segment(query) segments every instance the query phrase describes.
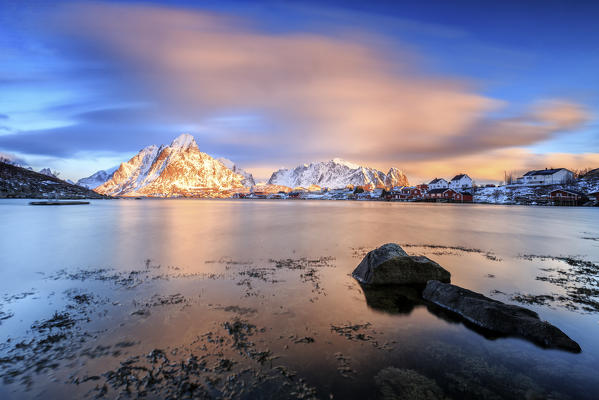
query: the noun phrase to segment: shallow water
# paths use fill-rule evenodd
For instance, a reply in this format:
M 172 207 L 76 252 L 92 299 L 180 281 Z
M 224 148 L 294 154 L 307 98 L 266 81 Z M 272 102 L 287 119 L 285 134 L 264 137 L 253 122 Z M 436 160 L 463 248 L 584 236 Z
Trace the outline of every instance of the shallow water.
M 597 289 L 597 273 L 576 266 L 576 262 L 599 263 L 599 210 L 590 208 L 554 208 L 505 206 L 326 201 L 94 200 L 90 206 L 30 207 L 25 200 L 1 200 L 0 205 L 0 349 L 1 399 L 64 396 L 113 398 L 123 393 L 133 397 L 163 398 L 167 395 L 246 398 L 377 398 L 376 374 L 389 366 L 411 370 L 433 382 L 448 398 L 594 398 L 599 388 L 599 314 L 596 307 Z M 486 338 L 452 317 L 429 309 L 412 293 L 366 293 L 349 275 L 367 251 L 387 242 L 400 243 L 409 253 L 429 256 L 451 272 L 453 282 L 496 299 L 532 308 L 580 344 L 582 354 L 542 349 L 519 338 Z

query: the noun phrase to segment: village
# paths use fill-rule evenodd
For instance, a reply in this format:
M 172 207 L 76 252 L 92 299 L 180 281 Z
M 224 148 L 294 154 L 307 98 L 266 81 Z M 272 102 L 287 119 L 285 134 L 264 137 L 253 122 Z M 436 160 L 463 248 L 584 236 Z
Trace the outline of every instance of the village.
M 233 198 L 258 199 L 336 200 L 383 201 L 461 203 L 474 203 L 528 205 L 583 206 L 599 206 L 599 168 L 587 171 L 576 176 L 574 172 L 564 168 L 548 168 L 541 170 L 532 170 L 515 179 L 508 178 L 499 185 L 491 184 L 477 185 L 467 173 L 460 173 L 448 180 L 441 178 L 434 178 L 429 182 L 411 186 L 382 187 L 364 186 L 349 186 L 339 189 L 330 189 L 317 186 L 290 188 L 283 186 L 263 184 L 254 186 L 250 193 L 236 193 Z

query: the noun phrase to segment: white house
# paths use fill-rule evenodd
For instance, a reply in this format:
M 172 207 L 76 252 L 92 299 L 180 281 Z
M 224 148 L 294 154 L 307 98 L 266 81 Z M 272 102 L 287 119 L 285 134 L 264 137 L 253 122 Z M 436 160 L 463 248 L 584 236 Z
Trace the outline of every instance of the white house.
M 570 171 L 564 168 L 555 169 L 533 170 L 528 172 L 523 176 L 521 181 L 523 185 L 529 186 L 544 185 L 561 184 L 566 183 L 574 179 L 574 174 Z M 520 183 L 520 178 L 518 180 Z
M 435 178 L 428 184 L 428 188 L 429 190 L 436 189 L 444 189 L 449 187 L 449 182 L 442 178 Z
M 473 184 L 473 182 L 471 178 L 466 174 L 459 174 L 455 176 L 454 176 L 452 180 L 449 182 L 449 188 L 454 189 L 467 189 L 472 188 Z

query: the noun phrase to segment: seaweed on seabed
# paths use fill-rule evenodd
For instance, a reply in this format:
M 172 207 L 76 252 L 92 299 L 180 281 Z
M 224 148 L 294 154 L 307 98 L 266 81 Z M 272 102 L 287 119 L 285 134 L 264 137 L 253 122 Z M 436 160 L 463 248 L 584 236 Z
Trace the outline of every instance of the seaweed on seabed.
M 32 329 L 42 332 L 46 330 L 57 329 L 70 329 L 77 323 L 71 316 L 68 312 L 64 312 L 60 313 L 56 311 L 53 316 L 49 319 L 41 322 L 37 322 L 32 325 Z
M 387 343 L 380 344 L 373 335 L 378 333 L 371 328 L 371 323 L 368 322 L 363 324 L 353 324 L 349 323 L 342 325 L 331 325 L 331 331 L 335 332 L 351 341 L 363 341 L 371 343 L 375 348 L 383 350 L 391 350 L 391 346 Z
M 199 357 L 193 354 L 192 349 L 187 345 L 171 350 L 170 355 L 185 351 L 189 356 L 181 355 L 178 360 L 169 359 L 165 350 L 155 349 L 146 356 L 134 356 L 122 362 L 119 367 L 103 374 L 105 382 L 97 385 L 93 390 L 97 397 L 116 397 L 189 398 L 205 399 L 210 398 L 246 398 L 263 397 L 267 393 L 269 398 L 285 398 L 308 399 L 316 398 L 317 391 L 285 366 L 272 366 L 272 360 L 276 359 L 269 350 L 255 351 L 250 348 L 238 355 L 255 362 L 260 367 L 256 368 L 232 355 L 225 356 L 221 345 L 224 340 L 211 332 L 201 336 L 209 339 L 198 349 L 204 354 Z M 244 335 L 257 329 L 242 322 L 229 321 L 225 328 L 227 334 L 234 335 L 240 332 Z M 212 345 L 210 351 L 205 345 Z
M 12 318 L 14 315 L 14 313 L 10 312 L 5 312 L 2 310 L 0 310 L 0 325 L 2 320 L 6 320 Z
M 237 349 L 246 349 L 253 346 L 254 344 L 248 340 L 248 337 L 254 335 L 257 331 L 256 326 L 247 321 L 236 318 L 231 321 L 226 321 L 223 325 L 228 334 L 232 337 L 233 341 L 233 347 Z
M 333 265 L 331 262 L 335 260 L 335 258 L 330 256 L 325 257 L 313 258 L 312 259 L 304 257 L 293 259 L 290 258 L 286 259 L 270 259 L 269 262 L 274 264 L 276 268 L 282 268 L 294 270 L 295 269 L 306 269 L 310 267 L 318 268 L 321 267 L 332 267 Z
M 565 264 L 563 267 L 544 267 L 538 268 L 546 274 L 537 276 L 536 280 L 550 283 L 565 290 L 565 294 L 525 294 L 517 293 L 511 296 L 511 299 L 522 303 L 544 305 L 557 305 L 573 311 L 599 312 L 599 268 L 599 264 L 573 256 L 543 256 L 526 254 L 519 257 L 529 261 L 539 260 L 544 261 L 550 260 Z
M 337 369 L 341 376 L 345 378 L 350 379 L 355 376 L 357 372 L 352 368 L 351 363 L 351 357 L 345 356 L 340 352 L 337 352 L 333 354 L 338 362 Z
M 312 286 L 312 292 L 321 295 L 326 295 L 325 291 L 321 286 L 319 269 L 332 267 L 336 266 L 332 262 L 336 259 L 333 257 L 327 257 L 311 258 L 301 257 L 303 258 L 291 259 L 278 259 L 280 260 L 270 259 L 269 261 L 274 264 L 277 269 L 299 270 L 304 271 L 300 274 L 300 278 L 303 283 L 310 283 Z M 314 299 L 309 300 L 314 302 Z
M 30 373 L 39 373 L 49 370 L 55 369 L 60 365 L 60 361 L 74 354 L 74 349 L 84 341 L 80 340 L 75 344 L 73 337 L 73 328 L 77 322 L 69 313 L 56 311 L 51 318 L 36 322 L 30 326 L 37 335 L 29 341 L 21 340 L 8 348 L 9 357 L 0 358 L 0 376 L 6 384 L 11 384 L 18 378 L 25 388 L 29 389 L 33 383 Z M 9 346 L 10 338 L 5 345 Z

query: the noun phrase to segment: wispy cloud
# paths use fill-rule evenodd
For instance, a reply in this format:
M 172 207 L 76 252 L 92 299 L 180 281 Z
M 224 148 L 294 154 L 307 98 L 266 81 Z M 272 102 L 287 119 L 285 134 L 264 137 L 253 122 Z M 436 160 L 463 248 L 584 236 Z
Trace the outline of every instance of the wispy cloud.
M 74 125 L 46 131 L 25 132 L 16 137 L 0 137 L 0 146 L 17 145 L 19 149 L 64 156 L 83 150 L 123 150 L 123 144 L 162 142 L 157 131 L 164 128 L 164 136 L 174 136 L 177 132 L 166 132 L 177 127 L 188 127 L 198 136 L 200 146 L 258 167 L 271 163 L 291 165 L 295 163 L 339 156 L 369 164 L 399 165 L 405 168 L 437 162 L 441 168 L 447 159 L 475 159 L 475 154 L 515 154 L 511 149 L 542 142 L 580 127 L 590 119 L 589 113 L 582 105 L 563 99 L 543 99 L 517 114 L 496 116 L 506 106 L 505 102 L 482 95 L 468 80 L 422 74 L 418 54 L 370 37 L 367 41 L 310 33 L 276 33 L 262 31 L 246 20 L 202 12 L 161 7 L 97 3 L 62 7 L 56 13 L 51 29 L 71 39 L 65 51 L 88 57 L 91 64 L 104 66 L 98 70 L 125 84 L 130 97 L 145 102 L 141 108 L 115 108 L 80 111 L 69 116 Z M 213 124 L 217 118 L 239 115 L 251 117 L 234 124 Z M 50 136 L 68 141 L 47 145 Z M 234 146 L 235 154 L 226 154 L 226 146 Z

